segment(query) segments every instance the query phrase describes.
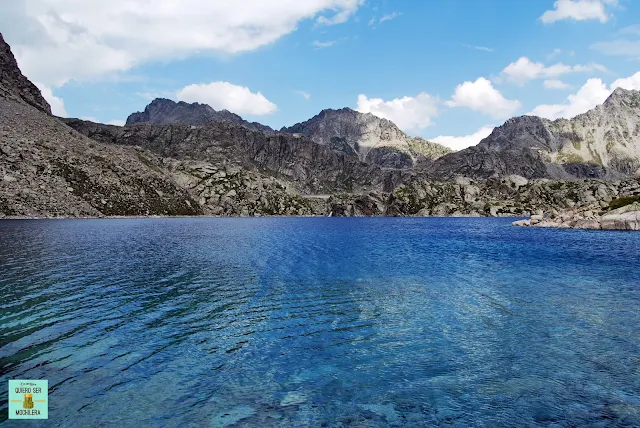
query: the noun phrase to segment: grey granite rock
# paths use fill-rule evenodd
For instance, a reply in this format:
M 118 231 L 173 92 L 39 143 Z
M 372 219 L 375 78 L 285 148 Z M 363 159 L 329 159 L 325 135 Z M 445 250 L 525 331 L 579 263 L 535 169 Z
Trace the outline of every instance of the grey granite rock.
M 138 146 L 152 151 L 163 157 L 200 160 L 216 164 L 233 164 L 241 168 L 255 171 L 289 181 L 300 193 L 307 194 L 341 192 L 358 192 L 370 190 L 391 191 L 408 176 L 408 172 L 393 170 L 385 171 L 379 167 L 361 162 L 355 157 L 341 152 L 337 152 L 324 145 L 318 144 L 306 137 L 285 133 L 267 134 L 230 122 L 210 122 L 201 126 L 192 126 L 179 124 L 167 125 L 155 125 L 144 123 L 120 127 L 106 125 L 75 119 L 62 119 L 65 123 L 90 138 L 107 143 Z
M 590 178 L 616 179 L 640 174 L 640 91 L 617 88 L 602 105 L 569 120 L 561 119 L 553 121 L 533 116 L 523 116 L 510 119 L 475 146 L 458 152 L 446 155 L 436 160 L 429 171 L 434 178 L 448 179 L 457 174 L 478 178 L 485 178 L 495 175 L 517 174 L 529 178 L 553 178 L 557 179 Z
M 21 100 L 47 114 L 51 114 L 51 107 L 43 97 L 39 89 L 23 75 L 19 68 L 15 58 L 8 43 L 6 43 L 0 32 L 0 95 L 7 99 Z
M 386 168 L 408 168 L 412 166 L 422 158 L 435 159 L 452 151 L 444 146 L 416 137 L 411 137 L 402 131 L 392 122 L 369 113 L 361 113 L 348 108 L 322 110 L 319 114 L 304 122 L 282 128 L 280 132 L 305 135 L 320 145 L 332 146 L 332 139 L 338 138 L 346 143 L 361 160 Z
M 167 125 L 172 124 L 201 125 L 211 122 L 229 121 L 241 125 L 250 129 L 269 133 L 273 133 L 274 129 L 256 122 L 248 122 L 238 115 L 227 110 L 216 111 L 213 108 L 206 104 L 197 103 L 175 102 L 171 100 L 162 98 L 156 98 L 147 106 L 143 112 L 137 112 L 128 116 L 125 124 L 147 123 Z
M 588 203 L 577 209 L 569 209 L 559 215 L 555 215 L 550 217 L 532 216 L 530 219 L 520 220 L 513 223 L 514 226 L 529 226 L 553 228 L 566 228 L 600 230 L 617 230 L 640 231 L 640 202 L 634 202 L 619 208 L 596 212 L 593 205 Z

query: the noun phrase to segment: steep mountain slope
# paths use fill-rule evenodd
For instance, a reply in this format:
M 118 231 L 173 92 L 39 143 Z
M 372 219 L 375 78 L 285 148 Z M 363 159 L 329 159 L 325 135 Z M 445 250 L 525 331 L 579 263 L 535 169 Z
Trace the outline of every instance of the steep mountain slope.
M 130 147 L 118 147 L 101 144 L 84 137 L 50 115 L 50 108 L 36 87 L 22 75 L 8 45 L 0 36 L 0 161 L 0 215 L 35 216 L 167 215 L 195 215 L 204 212 L 186 191 L 178 186 L 167 172 L 161 168 L 156 155 Z
M 410 137 L 402 131 L 391 121 L 377 117 L 369 113 L 361 113 L 348 108 L 336 110 L 330 109 L 323 110 L 317 115 L 307 121 L 283 128 L 279 131 L 307 136 L 317 143 L 331 147 L 335 150 L 339 150 L 351 156 L 357 156 L 360 160 L 387 168 L 407 168 L 413 166 L 419 161 L 427 162 L 452 151 L 448 148 L 425 140 L 418 137 Z
M 360 162 L 357 158 L 338 153 L 305 137 L 283 133 L 267 134 L 230 122 L 210 122 L 202 126 L 193 126 L 180 124 L 166 125 L 155 125 L 143 123 L 121 127 L 106 125 L 75 119 L 61 119 L 68 125 L 92 139 L 107 143 L 138 146 L 152 151 L 164 157 L 205 161 L 215 164 L 231 164 L 285 180 L 299 192 L 323 194 L 338 191 L 392 190 L 407 176 L 407 172 L 395 170 L 385 171 L 376 166 Z
M 22 74 L 8 44 L 5 41 L 1 33 L 0 35 L 0 95 L 8 99 L 21 100 L 46 113 L 51 115 L 51 110 L 50 106 L 42 96 L 40 90 Z
M 227 121 L 242 125 L 253 130 L 269 133 L 273 133 L 275 131 L 268 126 L 255 122 L 249 122 L 243 119 L 238 115 L 225 110 L 217 111 L 207 104 L 179 102 L 175 102 L 171 100 L 162 98 L 156 98 L 145 108 L 144 112 L 137 112 L 128 116 L 126 123 L 128 125 L 139 123 L 165 124 L 173 124 L 202 125 L 214 121 Z
M 599 177 L 608 179 L 640 174 L 640 92 L 617 88 L 602 105 L 569 120 L 565 119 L 550 120 L 533 116 L 525 116 L 509 119 L 476 146 L 441 157 L 430 168 L 431 175 L 441 179 L 449 179 L 457 175 L 480 178 L 484 178 L 494 175 L 517 174 L 530 178 L 554 178 L 565 179 Z

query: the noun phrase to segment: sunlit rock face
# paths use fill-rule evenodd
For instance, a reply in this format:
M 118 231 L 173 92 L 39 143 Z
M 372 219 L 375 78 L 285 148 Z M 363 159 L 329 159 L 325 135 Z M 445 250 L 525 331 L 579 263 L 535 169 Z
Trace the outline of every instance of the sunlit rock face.
M 282 128 L 281 132 L 301 134 L 309 137 L 318 144 L 336 147 L 337 140 L 345 144 L 339 149 L 366 162 L 388 168 L 410 168 L 419 160 L 425 158 L 432 160 L 452 151 L 451 149 L 418 137 L 411 137 L 399 129 L 394 123 L 389 120 L 377 117 L 370 113 L 361 113 L 348 108 L 336 109 L 330 109 L 322 110 L 319 114 L 304 122 L 288 127 Z

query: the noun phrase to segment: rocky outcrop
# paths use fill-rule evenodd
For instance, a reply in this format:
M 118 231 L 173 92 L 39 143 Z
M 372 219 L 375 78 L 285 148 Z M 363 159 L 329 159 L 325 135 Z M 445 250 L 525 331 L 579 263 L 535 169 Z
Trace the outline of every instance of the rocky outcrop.
M 128 125 L 139 123 L 146 123 L 166 125 L 171 124 L 203 125 L 209 122 L 216 122 L 227 121 L 241 125 L 249 129 L 269 133 L 273 133 L 274 129 L 256 122 L 248 122 L 238 115 L 227 110 L 216 111 L 207 104 L 179 102 L 175 102 L 171 100 L 162 98 L 156 98 L 147 106 L 143 112 L 137 112 L 132 114 L 127 118 L 126 123 Z
M 391 170 L 385 171 L 378 167 L 361 162 L 356 158 L 333 150 L 326 146 L 315 143 L 306 137 L 280 133 L 270 135 L 229 122 L 210 122 L 202 126 L 137 124 L 123 127 L 112 126 L 74 119 L 64 119 L 65 123 L 94 140 L 111 144 L 137 146 L 153 151 L 160 156 L 184 160 L 198 160 L 218 164 L 228 163 L 288 181 L 298 192 L 305 194 L 323 194 L 337 192 L 358 192 L 374 190 L 391 191 L 409 176 L 408 172 Z
M 591 178 L 615 179 L 640 174 L 640 92 L 617 88 L 603 104 L 570 120 L 560 119 L 553 121 L 533 116 L 524 116 L 510 119 L 503 125 L 497 128 L 476 146 L 442 157 L 435 161 L 430 170 L 431 176 L 441 179 L 449 179 L 457 174 L 478 178 L 487 178 L 493 175 L 518 174 L 530 178 L 553 178 L 558 179 Z
M 583 205 L 548 216 L 540 215 L 534 215 L 529 219 L 514 221 L 513 226 L 527 226 L 553 228 L 567 228 L 601 230 L 640 230 L 640 189 L 635 195 L 618 198 L 611 201 L 608 206 L 604 208 L 592 203 Z
M 611 201 L 623 195 L 640 194 L 640 182 L 636 179 L 617 181 L 591 180 L 574 180 L 570 181 L 541 179 L 529 180 L 520 176 L 513 175 L 480 180 L 458 177 L 454 181 L 442 182 L 426 180 L 417 177 L 408 183 L 401 186 L 393 192 L 393 200 L 389 201 L 387 208 L 401 215 L 434 216 L 506 216 L 557 215 L 563 210 L 590 205 L 601 210 L 609 206 Z
M 391 121 L 377 117 L 370 113 L 361 113 L 348 108 L 343 108 L 338 110 L 330 109 L 323 110 L 317 115 L 307 121 L 288 127 L 281 128 L 280 132 L 305 135 L 317 143 L 328 146 L 336 146 L 332 141 L 337 138 L 346 143 L 351 150 L 342 149 L 343 152 L 356 156 L 362 161 L 370 163 L 386 168 L 408 168 L 413 166 L 418 159 L 422 158 L 435 159 L 452 151 L 445 147 L 418 137 L 410 137 L 402 131 Z
M 170 171 L 177 183 L 189 191 L 203 209 L 207 215 L 224 216 L 245 216 L 290 215 L 302 216 L 311 215 L 324 215 L 326 210 L 324 200 L 315 198 L 305 198 L 288 188 L 286 184 L 274 178 L 257 173 L 232 165 L 217 165 L 200 161 L 187 161 L 171 159 L 164 159 L 164 166 Z
M 51 114 L 51 107 L 43 97 L 39 89 L 23 75 L 19 68 L 16 60 L 9 46 L 5 41 L 1 33 L 0 36 L 0 95 L 6 99 L 21 100 L 47 114 Z

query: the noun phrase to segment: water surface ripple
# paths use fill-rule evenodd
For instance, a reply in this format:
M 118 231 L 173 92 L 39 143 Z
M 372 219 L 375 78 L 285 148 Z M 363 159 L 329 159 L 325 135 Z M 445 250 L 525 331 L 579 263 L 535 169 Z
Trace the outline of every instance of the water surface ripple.
M 18 421 L 7 420 L 7 379 L 49 379 L 49 419 L 41 426 L 370 426 L 555 426 L 640 426 L 640 233 L 515 229 L 508 219 L 356 219 L 269 218 L 263 219 L 163 219 L 0 221 L 0 423 L 10 426 Z

